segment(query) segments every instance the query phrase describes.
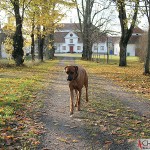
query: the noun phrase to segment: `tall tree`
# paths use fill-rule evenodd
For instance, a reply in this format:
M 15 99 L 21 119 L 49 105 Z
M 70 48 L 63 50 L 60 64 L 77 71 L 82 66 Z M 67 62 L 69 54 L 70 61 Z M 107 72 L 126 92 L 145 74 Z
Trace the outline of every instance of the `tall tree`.
M 15 0 L 10 2 L 12 3 L 15 15 L 16 23 L 16 28 L 15 33 L 13 37 L 13 43 L 14 49 L 12 55 L 15 61 L 17 66 L 21 65 L 21 63 L 22 65 L 24 61 L 23 58 L 24 53 L 23 48 L 23 41 L 22 30 L 23 16 L 20 15 L 20 7 L 19 0 Z
M 117 9 L 119 13 L 119 17 L 121 28 L 121 34 L 120 45 L 119 43 L 120 47 L 120 57 L 119 66 L 126 66 L 127 64 L 126 57 L 127 49 L 127 45 L 130 38 L 132 36 L 133 30 L 134 29 L 137 18 L 138 11 L 139 5 L 139 0 L 114 0 L 117 6 Z M 130 8 L 130 12 L 127 11 L 127 9 L 129 10 Z
M 37 37 L 38 45 L 38 57 L 42 62 L 44 57 L 43 52 L 46 56 L 46 58 L 51 59 L 54 57 L 54 32 L 57 27 L 58 23 L 64 17 L 64 13 L 62 11 L 64 7 L 72 7 L 73 5 L 74 4 L 70 1 L 60 0 L 41 0 L 32 0 L 29 10 L 30 11 L 28 14 L 28 18 L 30 18 L 30 20 L 32 27 L 33 30 L 31 30 L 32 43 L 33 43 L 35 34 L 35 30 L 33 29 L 37 29 L 36 33 Z
M 25 10 L 29 4 L 30 4 L 31 0 L 22 0 L 24 1 L 16 0 L 12 0 L 4 1 L 6 0 L 1 0 L 1 5 L 2 9 L 3 9 L 10 13 L 14 13 L 12 14 L 14 15 L 16 24 L 15 31 L 13 38 L 13 45 L 14 49 L 12 55 L 14 59 L 17 66 L 22 65 L 24 61 L 23 56 L 24 56 L 23 45 L 23 40 L 22 29 L 24 16 Z
M 105 1 L 101 0 L 102 1 L 96 0 L 84 0 L 78 1 L 80 0 L 73 0 L 75 1 L 77 10 L 80 27 L 81 34 L 83 42 L 83 56 L 82 54 L 83 59 L 90 60 L 91 60 L 92 54 L 92 48 L 93 44 L 102 34 L 106 34 L 108 32 L 104 26 L 106 27 L 108 23 L 109 21 L 110 23 L 110 18 L 111 14 L 108 14 L 109 11 L 107 11 L 107 14 L 106 16 L 105 10 L 107 10 L 110 6 L 110 2 L 109 2 L 106 0 Z
M 144 12 L 145 16 L 146 15 L 148 22 L 148 38 L 147 36 L 148 41 L 147 44 L 148 42 L 147 48 L 146 57 L 144 69 L 144 73 L 146 74 L 150 74 L 150 0 L 143 0 L 144 4 L 144 9 L 145 7 Z

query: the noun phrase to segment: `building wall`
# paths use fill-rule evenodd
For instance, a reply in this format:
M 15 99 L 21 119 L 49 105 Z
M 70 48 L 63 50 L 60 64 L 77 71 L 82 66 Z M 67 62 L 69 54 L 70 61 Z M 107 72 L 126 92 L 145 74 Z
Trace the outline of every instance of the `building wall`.
M 135 56 L 135 52 L 136 46 L 135 44 L 128 44 L 127 47 L 127 56 Z M 120 49 L 119 44 L 117 43 L 115 43 L 114 46 L 114 55 L 118 55 L 119 57 Z
M 117 55 L 118 56 L 120 52 L 120 50 L 119 43 L 115 43 L 114 46 L 114 55 Z
M 107 47 L 106 43 L 94 43 L 92 49 L 93 52 L 95 53 L 99 52 L 97 53 L 107 53 Z
M 135 44 L 128 44 L 127 49 L 127 55 L 130 56 L 135 56 L 135 52 L 136 46 Z
M 78 53 L 82 53 L 83 49 L 83 43 L 79 43 L 79 38 L 76 34 L 71 31 L 64 37 L 64 41 L 66 42 L 62 43 L 55 43 L 55 52 L 58 53 L 65 53 L 70 52 L 70 47 L 73 47 L 73 52 Z M 107 47 L 106 43 L 95 43 L 94 45 L 93 43 L 92 51 L 96 53 L 98 52 L 99 53 L 107 53 Z
M 80 53 L 82 53 L 83 49 L 83 44 L 81 43 L 74 44 L 70 45 L 72 44 L 62 43 L 55 43 L 55 52 L 58 53 L 65 53 L 70 52 L 70 46 L 73 46 L 73 52 Z M 78 47 L 79 45 L 80 49 L 78 51 Z
M 55 52 L 58 53 L 65 53 L 70 52 L 71 47 L 70 49 L 71 46 L 73 51 L 73 52 L 80 53 L 83 51 L 83 44 L 81 43 L 79 43 L 78 38 L 78 36 L 74 33 L 71 31 L 64 37 L 65 42 L 63 43 L 55 43 Z

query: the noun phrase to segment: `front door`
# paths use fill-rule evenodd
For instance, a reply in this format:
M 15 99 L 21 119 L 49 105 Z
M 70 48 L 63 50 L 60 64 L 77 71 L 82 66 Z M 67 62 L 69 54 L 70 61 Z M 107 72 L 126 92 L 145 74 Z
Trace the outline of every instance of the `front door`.
M 73 53 L 73 46 L 70 46 L 70 53 Z

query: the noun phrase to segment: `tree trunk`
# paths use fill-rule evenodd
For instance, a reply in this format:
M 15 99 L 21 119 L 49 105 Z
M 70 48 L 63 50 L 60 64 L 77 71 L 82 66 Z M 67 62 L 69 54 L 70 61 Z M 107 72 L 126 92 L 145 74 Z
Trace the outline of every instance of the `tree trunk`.
M 44 41 L 43 37 L 42 39 L 40 34 L 38 37 L 38 58 L 42 63 L 43 61 L 43 51 Z
M 149 66 L 150 64 L 150 26 L 149 24 L 148 37 L 148 44 L 147 51 L 145 64 L 145 68 L 144 73 L 146 74 L 150 74 Z
M 0 40 L 0 58 L 2 58 L 2 50 L 1 46 L 2 44 Z
M 91 41 L 92 43 L 91 36 L 92 33 L 91 30 L 92 25 L 91 20 L 91 12 L 92 8 L 91 4 L 94 2 L 90 0 L 87 0 L 86 3 L 84 18 L 83 25 L 83 34 L 82 39 L 83 37 L 82 41 L 83 39 L 83 53 L 82 58 L 86 60 L 91 60 L 92 54 L 92 46 Z
M 127 49 L 126 51 L 127 45 L 127 43 L 124 43 L 121 37 L 120 44 L 120 55 L 119 66 L 126 66 L 127 64 L 126 57 L 126 53 Z
M 121 28 L 121 33 L 122 33 L 120 41 L 120 57 L 119 66 L 127 66 L 126 55 L 127 49 L 126 51 L 127 45 L 129 40 L 132 35 L 135 24 L 137 17 L 138 10 L 139 4 L 139 0 L 135 1 L 135 6 L 133 10 L 133 15 L 129 29 L 128 27 L 129 26 L 128 23 L 130 21 L 126 21 L 130 18 L 127 18 L 126 7 L 126 5 L 125 0 L 121 1 L 116 1 L 119 13 L 119 17 Z
M 85 60 L 86 60 L 87 56 L 86 51 L 87 53 L 86 48 L 86 42 L 84 36 L 83 37 L 82 41 L 83 39 L 83 46 L 82 59 Z
M 31 51 L 32 61 L 35 61 L 35 43 L 34 40 L 35 42 L 34 37 L 34 30 L 35 26 L 34 21 L 34 16 L 32 20 L 32 25 L 31 38 Z
M 31 46 L 31 53 L 32 61 L 35 61 L 35 50 L 34 37 L 34 33 L 32 33 L 31 36 L 31 43 L 32 41 Z
M 45 35 L 42 35 L 40 31 L 40 27 L 38 25 L 37 31 L 38 29 L 38 58 L 42 63 L 43 61 L 43 52 L 45 37 Z M 45 30 L 44 26 L 43 28 L 43 32 Z
M 13 3 L 14 7 L 15 14 L 16 24 L 16 29 L 15 33 L 13 37 L 13 43 L 14 49 L 12 55 L 14 59 L 17 66 L 18 66 L 22 65 L 24 61 L 23 57 L 24 55 L 23 47 L 23 43 L 22 28 L 22 19 L 20 15 L 19 8 L 19 2 L 14 1 L 16 2 Z

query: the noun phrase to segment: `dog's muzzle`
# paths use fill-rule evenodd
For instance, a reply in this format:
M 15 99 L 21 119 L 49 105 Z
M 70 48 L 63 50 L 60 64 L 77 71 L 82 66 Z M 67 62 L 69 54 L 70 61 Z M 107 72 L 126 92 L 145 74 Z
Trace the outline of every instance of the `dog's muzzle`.
M 69 75 L 67 81 L 72 81 L 74 79 L 70 76 Z

